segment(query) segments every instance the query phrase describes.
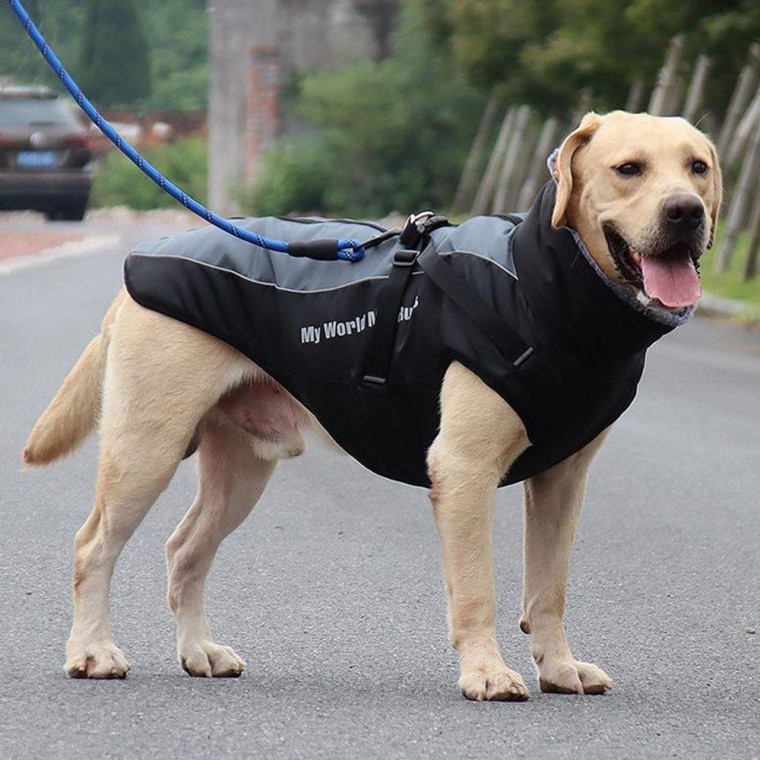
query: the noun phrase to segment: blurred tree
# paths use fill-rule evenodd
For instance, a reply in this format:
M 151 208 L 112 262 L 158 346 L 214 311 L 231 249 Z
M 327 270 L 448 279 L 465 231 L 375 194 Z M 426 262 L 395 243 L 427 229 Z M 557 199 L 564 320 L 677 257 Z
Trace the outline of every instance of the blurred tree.
M 636 79 L 652 83 L 663 59 L 668 40 L 677 33 L 686 32 L 689 61 L 706 51 L 714 61 L 711 91 L 719 107 L 725 106 L 731 87 L 751 40 L 760 38 L 760 4 L 755 0 L 683 0 L 677 4 L 669 0 L 480 0 L 413 0 L 420 8 L 431 43 L 452 55 L 469 80 L 485 88 L 499 83 L 510 100 L 528 103 L 548 112 L 566 111 L 576 103 L 580 89 L 592 89 L 595 103 L 611 108 L 624 105 L 629 88 Z
M 374 34 L 378 50 L 377 60 L 382 60 L 391 54 L 391 46 L 393 27 L 393 23 L 400 0 L 354 0 L 354 6 L 369 22 Z
M 141 16 L 150 48 L 151 78 L 152 92 L 145 105 L 152 108 L 169 108 L 188 110 L 203 108 L 206 104 L 208 91 L 208 19 L 205 0 L 163 0 L 159 3 L 140 3 Z
M 9 76 L 21 83 L 55 83 L 55 76 L 14 16 L 10 6 L 3 2 L 0 6 L 0 76 Z M 25 0 L 24 7 L 64 63 L 68 67 L 75 63 L 79 48 L 80 32 L 82 24 L 81 6 L 76 8 L 74 0 Z
M 149 48 L 151 79 L 151 95 L 140 99 L 140 105 L 146 108 L 192 110 L 205 107 L 208 91 L 208 24 L 205 0 L 163 0 L 159 3 L 139 3 L 139 15 Z M 23 0 L 26 9 L 75 80 L 80 81 L 86 3 L 81 0 Z M 14 18 L 7 3 L 0 3 L 0 77 L 11 76 L 20 83 L 44 83 L 62 91 L 55 76 Z M 132 61 L 128 58 L 117 64 L 113 58 L 109 66 L 119 74 L 121 83 L 131 76 Z
M 736 83 L 737 75 L 746 58 L 750 42 L 760 39 L 760 3 L 755 0 L 689 0 L 679 3 L 672 3 L 665 0 L 633 0 L 625 13 L 642 38 L 653 34 L 658 40 L 684 31 L 689 60 L 694 60 L 700 52 L 707 54 L 712 62 L 706 98 L 713 108 L 721 111 L 725 109 Z
M 89 97 L 102 106 L 129 105 L 149 96 L 151 91 L 150 63 L 147 41 L 141 24 L 136 0 L 89 0 L 86 9 L 80 60 L 80 84 Z

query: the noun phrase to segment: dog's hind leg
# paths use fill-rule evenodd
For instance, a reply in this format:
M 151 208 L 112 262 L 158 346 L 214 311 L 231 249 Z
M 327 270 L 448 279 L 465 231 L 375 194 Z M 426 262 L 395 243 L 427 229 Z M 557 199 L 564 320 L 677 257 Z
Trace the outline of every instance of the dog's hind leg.
M 453 364 L 446 373 L 441 395 L 441 428 L 429 452 L 428 463 L 432 483 L 431 498 L 440 539 L 448 603 L 448 616 L 450 639 L 460 658 L 460 688 L 466 697 L 476 700 L 524 700 L 529 695 L 521 676 L 506 666 L 497 644 L 495 624 L 495 589 L 491 527 L 495 492 L 501 478 L 511 463 L 529 444 L 520 419 L 497 394 L 461 365 Z
M 525 536 L 523 612 L 519 627 L 531 635 L 532 655 L 538 669 L 540 688 L 546 692 L 579 693 L 602 693 L 613 686 L 611 679 L 596 665 L 575 660 L 567 642 L 563 621 L 569 562 L 577 522 L 585 496 L 588 469 L 607 432 L 600 435 L 583 449 L 551 469 L 532 478 L 525 483 Z
M 148 442 L 120 426 L 112 428 L 115 440 L 101 452 L 95 502 L 91 513 L 76 535 L 74 550 L 74 619 L 67 647 L 66 673 L 75 678 L 123 678 L 130 668 L 121 651 L 113 641 L 109 617 L 109 598 L 111 577 L 118 556 L 131 535 L 158 496 L 168 483 L 182 455 L 180 448 L 158 452 Z
M 113 640 L 109 617 L 109 588 L 114 566 L 124 545 L 170 479 L 189 445 L 200 419 L 225 390 L 240 361 L 228 347 L 199 332 L 126 301 L 120 312 L 108 351 L 101 414 L 101 450 L 94 509 L 76 536 L 74 566 L 74 619 L 67 647 L 66 673 L 75 678 L 123 678 L 130 667 Z
M 276 459 L 263 459 L 256 439 L 216 409 L 201 423 L 199 443 L 199 489 L 193 504 L 167 543 L 168 601 L 177 621 L 177 646 L 179 663 L 191 676 L 239 677 L 244 668 L 244 663 L 231 648 L 215 643 L 204 609 L 204 584 L 217 549 L 225 537 L 241 524 L 253 508 L 264 489 L 275 466 Z

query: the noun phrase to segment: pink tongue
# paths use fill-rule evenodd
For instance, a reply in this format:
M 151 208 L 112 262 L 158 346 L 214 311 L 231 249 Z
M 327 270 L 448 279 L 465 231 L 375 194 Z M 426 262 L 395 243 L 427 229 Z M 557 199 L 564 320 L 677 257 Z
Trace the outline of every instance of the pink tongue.
M 690 305 L 696 302 L 701 294 L 701 287 L 698 274 L 692 259 L 687 250 L 662 256 L 654 257 L 642 257 L 641 262 L 644 290 L 649 297 L 659 299 L 663 305 L 673 308 L 678 308 Z

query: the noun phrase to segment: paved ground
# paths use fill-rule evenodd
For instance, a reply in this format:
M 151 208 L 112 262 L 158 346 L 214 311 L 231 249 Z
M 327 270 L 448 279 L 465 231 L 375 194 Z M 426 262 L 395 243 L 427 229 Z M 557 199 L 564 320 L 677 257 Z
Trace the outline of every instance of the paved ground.
M 43 472 L 21 472 L 18 455 L 28 430 L 93 332 L 120 280 L 121 248 L 47 263 L 0 276 L 0 379 L 4 444 L 0 451 L 3 527 L 0 538 L 0 758 L 464 758 L 662 758 L 751 760 L 760 756 L 760 402 L 760 334 L 700 319 L 654 348 L 638 401 L 613 432 L 597 463 L 574 557 L 567 625 L 578 656 L 597 661 L 615 677 L 618 688 L 602 698 L 543 695 L 536 690 L 526 639 L 518 632 L 521 523 L 518 488 L 502 491 L 496 524 L 501 642 L 509 662 L 533 684 L 533 699 L 525 704 L 472 704 L 456 693 L 456 663 L 445 637 L 443 593 L 433 524 L 423 492 L 377 479 L 344 457 L 320 451 L 282 465 L 254 515 L 223 547 L 210 584 L 210 611 L 220 640 L 235 646 L 248 662 L 248 671 L 237 681 L 202 681 L 185 676 L 174 661 L 172 619 L 164 604 L 163 543 L 192 497 L 193 464 L 187 463 L 129 545 L 116 571 L 113 596 L 116 636 L 134 667 L 125 682 L 69 681 L 61 672 L 69 619 L 69 578 L 72 536 L 89 511 L 96 448 L 92 440 L 75 456 Z M 148 232 L 126 225 L 111 232 L 125 245 Z
M 123 208 L 97 209 L 89 211 L 85 223 L 57 222 L 46 222 L 42 214 L 30 211 L 0 212 L 0 268 L 4 262 L 7 269 L 9 260 L 23 258 L 57 249 L 75 250 L 85 248 L 93 251 L 110 241 L 116 231 L 124 231 L 142 226 L 159 227 L 169 230 L 186 228 L 200 224 L 196 216 L 180 208 L 156 210 L 148 212 L 138 212 Z

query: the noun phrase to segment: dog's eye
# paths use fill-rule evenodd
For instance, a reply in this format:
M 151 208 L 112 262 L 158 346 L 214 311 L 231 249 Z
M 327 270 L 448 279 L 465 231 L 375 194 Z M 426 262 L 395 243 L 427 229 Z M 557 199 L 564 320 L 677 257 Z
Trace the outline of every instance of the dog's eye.
M 615 167 L 615 171 L 619 174 L 626 177 L 637 176 L 641 174 L 643 170 L 643 165 L 637 162 L 627 162 Z
M 704 161 L 698 160 L 693 160 L 691 167 L 693 172 L 697 174 L 702 175 L 706 174 L 709 170 L 708 165 Z

